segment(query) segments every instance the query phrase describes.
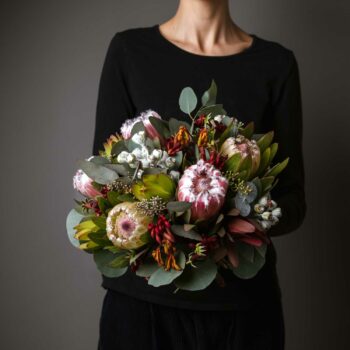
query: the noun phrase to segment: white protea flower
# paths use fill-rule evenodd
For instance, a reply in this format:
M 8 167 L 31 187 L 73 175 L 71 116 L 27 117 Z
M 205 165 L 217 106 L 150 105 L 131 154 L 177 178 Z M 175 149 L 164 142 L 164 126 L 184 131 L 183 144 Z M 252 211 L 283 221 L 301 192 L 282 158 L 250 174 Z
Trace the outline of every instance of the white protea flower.
M 140 117 L 136 117 L 136 118 L 126 120 L 121 127 L 120 131 L 124 139 L 129 139 L 131 136 L 131 132 L 133 127 L 137 122 L 141 121 L 141 119 Z
M 199 219 L 206 220 L 211 218 L 218 214 L 224 203 L 225 198 L 228 186 L 228 180 L 222 176 L 221 172 L 212 165 L 200 159 L 196 164 L 189 167 L 184 171 L 184 173 L 179 182 L 178 191 L 178 200 L 192 203 L 191 212 L 191 220 L 195 221 Z
M 260 163 L 260 149 L 255 140 L 250 140 L 242 135 L 238 135 L 235 137 L 230 137 L 225 140 L 221 147 L 221 152 L 223 156 L 227 156 L 229 158 L 238 153 L 241 155 L 242 162 L 246 157 L 250 155 L 252 159 L 252 163 L 251 174 L 254 174 L 258 170 Z
M 135 249 L 144 245 L 145 243 L 141 238 L 142 235 L 148 231 L 148 224 L 152 221 L 152 217 L 141 214 L 137 207 L 137 202 L 124 202 L 113 207 L 108 213 L 106 224 L 106 229 L 109 240 L 116 246 L 123 249 Z
M 80 193 L 86 197 L 93 198 L 97 196 L 101 196 L 102 195 L 98 190 L 93 187 L 92 183 L 93 181 L 83 170 L 79 169 L 76 173 L 73 178 L 73 185 L 74 189 L 78 190 Z
M 120 131 L 124 139 L 129 139 L 131 136 L 132 129 L 137 122 L 141 122 L 143 123 L 148 136 L 152 139 L 157 138 L 161 138 L 157 131 L 153 126 L 149 120 L 150 117 L 154 117 L 160 119 L 161 119 L 160 115 L 156 112 L 152 110 L 147 110 L 143 112 L 138 116 L 134 118 L 126 120 L 121 127 Z

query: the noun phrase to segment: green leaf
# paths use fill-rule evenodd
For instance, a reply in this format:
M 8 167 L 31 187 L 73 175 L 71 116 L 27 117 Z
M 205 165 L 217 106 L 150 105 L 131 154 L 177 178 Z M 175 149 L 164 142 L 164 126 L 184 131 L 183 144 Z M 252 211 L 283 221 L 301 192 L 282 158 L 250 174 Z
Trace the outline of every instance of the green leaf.
M 146 232 L 140 236 L 140 240 L 144 243 L 146 244 L 152 241 L 152 239 L 149 232 L 148 231 Z
M 183 274 L 174 281 L 174 284 L 180 289 L 192 291 L 200 290 L 204 289 L 210 285 L 216 277 L 217 271 L 217 265 L 210 258 L 204 259 L 206 260 L 196 262 L 195 265 L 197 266 L 196 268 L 189 266 L 184 270 Z
M 182 237 L 195 240 L 197 241 L 201 241 L 202 239 L 201 235 L 198 233 L 190 229 L 191 230 L 186 230 L 185 226 L 183 225 L 172 225 L 171 227 L 171 231 L 176 235 Z
M 237 153 L 232 156 L 225 162 L 225 166 L 224 167 L 226 171 L 232 171 L 233 173 L 237 172 L 241 162 L 241 154 L 239 153 Z
M 132 194 L 131 193 L 128 193 L 124 194 L 120 194 L 118 197 L 119 202 L 134 202 L 136 201 Z
M 169 138 L 171 135 L 169 129 L 168 122 L 167 122 L 164 120 L 152 116 L 148 118 L 150 119 L 149 120 L 152 125 L 157 131 L 159 134 L 166 138 Z
M 108 266 L 114 268 L 120 268 L 127 267 L 129 264 L 129 256 L 124 252 L 122 253 L 118 254 L 117 255 L 113 260 L 108 263 Z
M 173 134 L 177 133 L 180 127 L 183 126 L 187 128 L 187 130 L 190 130 L 191 127 L 187 122 L 173 118 L 170 118 L 169 123 L 169 127 L 171 134 Z
M 106 211 L 111 206 L 108 200 L 103 197 L 97 197 L 97 199 L 98 205 L 101 211 Z
M 94 260 L 98 269 L 104 276 L 112 278 L 121 276 L 127 271 L 127 267 L 119 268 L 114 268 L 107 265 L 116 258 L 116 254 L 114 254 L 107 250 L 100 250 L 94 253 Z
M 169 211 L 178 212 L 185 212 L 186 210 L 191 208 L 192 204 L 192 203 L 181 201 L 170 201 L 172 202 L 168 202 L 166 206 Z
M 270 160 L 270 158 L 271 150 L 269 146 L 262 154 L 260 161 L 259 167 L 257 173 L 258 175 L 264 172 L 269 164 Z
M 262 153 L 269 147 L 273 139 L 274 135 L 274 131 L 271 131 L 265 134 L 257 141 L 257 145 L 259 146 L 261 154 Z
M 255 248 L 257 251 L 261 256 L 262 257 L 264 258 L 267 250 L 267 245 L 265 242 L 264 244 L 260 245 L 262 246 L 256 247 Z
M 141 131 L 145 131 L 145 129 L 144 125 L 142 121 L 138 121 L 140 122 L 135 123 L 133 127 L 132 126 L 131 134 L 132 136 L 137 133 Z
M 104 166 L 96 164 L 92 162 L 85 160 L 78 160 L 77 165 L 78 163 L 78 168 L 83 170 L 87 175 L 89 177 L 95 181 L 100 184 L 108 184 L 112 182 L 118 178 L 118 174 L 114 171 Z
M 80 243 L 79 242 L 74 236 L 76 232 L 74 228 L 75 226 L 79 224 L 84 217 L 84 216 L 79 213 L 74 209 L 72 209 L 68 214 L 66 220 L 66 228 L 69 240 L 74 247 L 79 248 Z
M 209 115 L 210 114 L 212 118 L 218 115 L 224 115 L 227 113 L 222 104 L 217 104 L 213 105 L 205 106 L 201 108 L 200 108 L 196 114 L 196 116 L 203 114 Z
M 263 193 L 264 193 L 269 189 L 275 178 L 276 177 L 270 176 L 265 177 L 261 178 L 262 192 Z
M 111 242 L 108 238 L 106 234 L 106 231 L 102 230 L 96 232 L 92 232 L 88 234 L 88 238 L 95 243 L 102 247 L 108 246 Z
M 120 175 L 123 176 L 127 176 L 132 174 L 134 170 L 135 169 L 131 169 L 127 164 L 107 164 L 104 166 L 116 172 Z
M 237 250 L 238 250 L 240 255 L 244 257 L 244 259 L 251 263 L 255 262 L 254 261 L 254 246 L 242 242 L 238 242 L 237 245 Z
M 179 270 L 171 269 L 167 271 L 162 267 L 158 267 L 158 268 L 150 277 L 147 284 L 157 287 L 170 284 L 172 281 L 183 273 L 183 270 Z M 185 266 L 186 259 L 184 254 L 181 250 L 179 253 L 175 255 L 176 260 L 178 265 L 184 270 Z
M 218 146 L 221 147 L 225 140 L 230 137 L 230 134 L 231 132 L 234 127 L 234 120 L 232 119 L 231 121 L 224 131 L 221 135 L 219 139 Z
M 261 180 L 259 179 L 261 178 L 255 177 L 256 178 L 252 179 L 253 184 L 256 186 L 257 192 L 257 198 L 260 198 L 261 194 L 263 189 Z
M 108 193 L 107 191 L 107 196 L 109 203 L 113 206 L 114 206 L 118 204 L 122 202 L 119 199 L 120 194 L 118 192 L 114 191 L 109 191 Z
M 113 144 L 111 152 L 112 155 L 115 156 L 119 155 L 122 151 L 128 151 L 128 150 L 124 141 L 121 140 L 114 144 Z
M 91 157 L 89 161 L 95 163 L 93 164 L 102 165 L 108 164 L 110 163 L 109 160 L 104 157 L 100 156 L 94 156 L 92 157 Z
M 273 176 L 275 177 L 284 170 L 287 165 L 289 161 L 289 157 L 288 156 L 285 160 L 280 163 L 278 163 L 268 171 L 266 172 L 265 176 Z
M 179 99 L 179 104 L 180 108 L 184 113 L 189 114 L 196 108 L 197 104 L 197 98 L 192 88 L 190 87 L 185 87 L 181 92 Z
M 244 129 L 240 131 L 240 134 L 249 139 L 251 139 L 252 136 L 254 132 L 254 123 L 253 121 L 249 123 L 244 127 Z
M 239 263 L 238 267 L 233 267 L 232 270 L 235 275 L 240 278 L 245 279 L 249 279 L 255 276 L 265 263 L 265 258 L 261 256 L 261 254 L 254 249 L 253 252 L 254 252 L 253 256 L 252 261 L 247 260 L 240 250 L 241 249 L 237 249 Z
M 106 227 L 106 217 L 102 216 L 98 216 L 97 218 L 96 216 L 91 219 L 96 226 L 102 229 L 105 229 Z
M 273 143 L 270 147 L 271 150 L 270 154 L 269 165 L 272 162 L 277 152 L 278 148 L 278 143 Z
M 159 269 L 159 267 L 155 260 L 153 259 L 147 258 L 143 260 L 136 271 L 136 275 L 142 277 L 148 277 L 152 275 L 155 271 Z
M 208 90 L 204 92 L 204 93 L 201 100 L 203 106 L 208 105 L 213 105 L 216 103 L 217 91 L 217 86 L 214 80 L 212 80 L 211 84 Z

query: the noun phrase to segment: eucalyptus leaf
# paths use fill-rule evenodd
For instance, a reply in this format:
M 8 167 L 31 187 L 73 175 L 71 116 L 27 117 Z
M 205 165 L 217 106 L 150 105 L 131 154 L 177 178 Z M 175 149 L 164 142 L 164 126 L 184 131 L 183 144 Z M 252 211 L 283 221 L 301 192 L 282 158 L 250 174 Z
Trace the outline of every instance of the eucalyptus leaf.
M 185 229 L 184 225 L 172 225 L 171 227 L 171 231 L 176 235 L 182 237 L 195 240 L 197 241 L 201 241 L 202 239 L 202 238 L 200 234 L 192 230 Z
M 137 133 L 141 131 L 145 131 L 145 129 L 144 125 L 142 121 L 138 121 L 140 122 L 135 123 L 132 128 L 131 133 L 132 136 Z
M 84 216 L 79 213 L 74 209 L 72 209 L 68 214 L 66 220 L 66 228 L 69 240 L 74 247 L 79 248 L 80 242 L 74 236 L 76 232 L 74 228 L 75 226 L 79 224 L 84 217 Z
M 152 275 L 155 271 L 159 269 L 159 267 L 155 260 L 150 258 L 147 258 L 143 260 L 136 271 L 136 275 L 142 277 L 148 277 Z
M 94 260 L 98 269 L 104 276 L 112 278 L 121 276 L 127 271 L 127 267 L 118 268 L 114 268 L 107 265 L 116 258 L 116 254 L 114 254 L 107 250 L 100 250 L 94 253 Z
M 195 268 L 191 266 L 186 267 L 186 268 L 181 276 L 177 278 L 174 282 L 177 288 L 190 291 L 195 291 L 204 289 L 210 285 L 214 280 L 216 276 L 217 272 L 217 267 L 216 263 L 209 258 L 204 259 L 206 260 L 196 262 L 195 264 L 197 267 Z
M 232 270 L 235 275 L 240 278 L 245 279 L 249 279 L 253 277 L 257 274 L 264 264 L 265 262 L 265 258 L 260 255 L 255 249 L 254 252 L 253 262 L 252 262 L 248 260 L 241 254 L 240 250 L 236 250 L 238 251 L 238 255 L 239 263 L 237 267 L 233 267 Z
M 171 135 L 169 129 L 168 123 L 164 120 L 151 116 L 150 118 L 149 116 L 149 121 L 152 125 L 157 131 L 157 132 L 165 138 L 169 138 Z
M 89 160 L 89 161 L 94 163 L 95 164 L 100 165 L 109 164 L 110 162 L 109 160 L 104 157 L 100 156 L 92 156 Z
M 157 287 L 170 284 L 172 281 L 183 273 L 183 270 L 179 270 L 171 269 L 168 271 L 165 270 L 163 266 L 161 266 L 151 275 L 148 281 L 148 284 Z M 183 269 L 185 268 L 186 257 L 182 251 L 179 252 L 179 253 L 175 255 L 176 260 L 178 265 Z
M 217 86 L 214 80 L 212 80 L 211 84 L 208 90 L 204 92 L 204 93 L 201 100 L 203 106 L 208 105 L 213 105 L 216 103 L 217 91 Z
M 89 177 L 95 181 L 100 184 L 108 184 L 112 182 L 118 178 L 118 174 L 114 171 L 102 165 L 99 165 L 89 161 L 85 160 L 78 160 L 77 164 L 78 164 L 79 169 L 82 169 L 86 174 Z
M 187 130 L 190 130 L 191 126 L 187 122 L 173 118 L 170 118 L 169 123 L 169 127 L 171 134 L 173 134 L 177 133 L 180 127 L 183 126 L 187 128 Z
M 128 151 L 128 150 L 124 141 L 122 140 L 120 141 L 119 141 L 114 144 L 113 144 L 111 152 L 112 155 L 115 156 L 119 155 L 122 151 Z
M 184 113 L 189 114 L 196 108 L 197 104 L 197 99 L 196 95 L 191 87 L 185 87 L 181 92 L 179 99 L 179 104 L 180 108 Z

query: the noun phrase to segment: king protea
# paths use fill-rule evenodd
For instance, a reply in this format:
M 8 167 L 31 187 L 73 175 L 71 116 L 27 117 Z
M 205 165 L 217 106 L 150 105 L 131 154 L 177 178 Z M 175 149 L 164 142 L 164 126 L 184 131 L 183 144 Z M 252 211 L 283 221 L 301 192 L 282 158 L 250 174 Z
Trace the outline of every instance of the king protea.
M 115 206 L 109 211 L 106 223 L 106 229 L 108 238 L 112 241 L 113 245 L 123 249 L 135 249 L 145 244 L 145 243 L 140 237 L 148 231 L 148 225 L 153 221 L 151 217 L 141 214 L 137 207 L 137 202 L 124 202 Z
M 178 191 L 178 200 L 192 203 L 191 210 L 191 221 L 202 220 L 207 220 L 217 215 L 223 205 L 228 186 L 228 182 L 226 178 L 222 176 L 221 172 L 212 165 L 200 159 L 196 164 L 189 167 L 185 171 L 179 182 Z

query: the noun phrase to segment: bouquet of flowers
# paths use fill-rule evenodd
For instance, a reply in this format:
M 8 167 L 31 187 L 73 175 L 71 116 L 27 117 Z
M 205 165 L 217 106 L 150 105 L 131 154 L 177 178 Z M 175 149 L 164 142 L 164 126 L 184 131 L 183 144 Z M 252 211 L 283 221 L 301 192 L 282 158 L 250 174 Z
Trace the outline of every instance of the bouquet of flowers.
M 98 269 L 104 276 L 116 278 L 124 274 L 128 268 L 150 285 L 156 287 L 173 283 L 176 288 L 191 291 L 206 289 L 215 279 L 220 282 L 219 268 L 229 269 L 238 277 L 245 279 L 254 277 L 264 264 L 266 249 L 270 241 L 267 231 L 271 226 L 277 224 L 282 214 L 277 204 L 271 197 L 270 191 L 278 182 L 277 175 L 287 166 L 288 158 L 278 164 L 272 164 L 279 145 L 273 142 L 274 131 L 263 134 L 254 134 L 254 122 L 245 125 L 234 117 L 228 116 L 222 105 L 216 104 L 217 86 L 213 80 L 210 87 L 201 98 L 201 106 L 197 108 L 198 100 L 192 88 L 184 87 L 179 98 L 179 108 L 189 116 L 189 122 L 171 118 L 165 121 L 155 111 L 147 110 L 137 117 L 126 121 L 118 133 L 113 134 L 107 139 L 98 155 L 78 161 L 78 170 L 73 179 L 73 186 L 83 197 L 67 215 L 67 233 L 72 244 L 93 256 Z

